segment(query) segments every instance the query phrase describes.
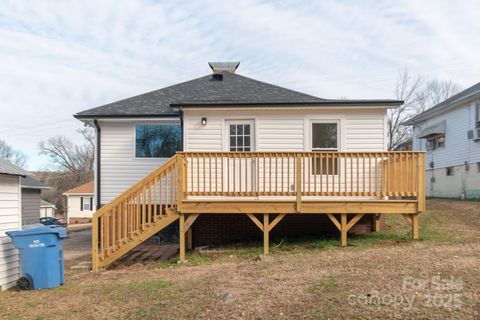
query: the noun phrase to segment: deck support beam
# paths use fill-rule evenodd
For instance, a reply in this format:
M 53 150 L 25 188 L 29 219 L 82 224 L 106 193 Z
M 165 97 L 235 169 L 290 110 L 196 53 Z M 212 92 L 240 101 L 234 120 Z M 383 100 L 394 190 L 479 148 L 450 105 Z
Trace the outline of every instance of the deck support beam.
M 347 214 L 341 214 L 341 246 L 347 246 Z
M 179 221 L 179 259 L 182 263 L 186 261 L 185 257 L 186 253 L 186 249 L 191 249 L 192 245 L 192 236 L 191 227 L 197 218 L 198 218 L 199 214 L 190 214 L 186 220 L 185 218 L 185 214 L 181 212 L 180 214 Z
M 374 223 L 375 221 L 374 230 L 376 232 L 380 232 L 381 230 L 381 214 L 375 214 L 374 217 Z
M 185 214 L 183 213 L 179 213 L 180 217 L 179 218 L 179 259 L 181 263 L 185 262 L 186 261 L 185 256 L 185 248 L 186 250 L 185 243 Z
M 264 214 L 263 217 L 263 238 L 264 246 L 263 244 L 264 249 L 264 253 L 265 255 L 269 253 L 269 214 Z
M 417 214 L 412 214 L 408 215 L 406 214 L 401 215 L 404 217 L 407 222 L 411 225 L 412 239 L 414 240 L 418 240 L 419 238 L 419 215 Z
M 340 232 L 341 234 L 341 246 L 347 246 L 347 234 L 350 229 L 365 215 L 361 213 L 360 214 L 356 214 L 349 222 L 347 219 L 347 214 L 345 213 L 340 215 L 340 223 L 338 220 L 333 214 L 327 214 L 327 215 L 332 222 Z
M 268 254 L 269 252 L 269 232 L 284 218 L 286 214 L 282 214 L 278 215 L 270 224 L 269 214 L 265 213 L 263 215 L 263 224 L 255 215 L 251 214 L 247 214 L 247 215 L 263 233 L 263 240 L 264 254 Z

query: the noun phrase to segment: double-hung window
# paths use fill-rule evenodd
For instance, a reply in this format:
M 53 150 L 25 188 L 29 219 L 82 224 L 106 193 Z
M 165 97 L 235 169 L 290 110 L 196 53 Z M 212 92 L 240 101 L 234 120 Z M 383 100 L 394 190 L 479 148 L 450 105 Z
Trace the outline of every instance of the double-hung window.
M 93 206 L 93 197 L 81 197 L 81 211 L 91 211 Z
M 480 102 L 477 102 L 475 105 L 475 128 L 480 128 Z
M 339 152 L 338 142 L 339 144 L 338 126 L 338 122 L 313 122 L 311 125 L 311 143 L 312 151 L 318 151 Z M 338 158 L 327 157 L 315 158 L 312 161 L 312 167 L 315 175 L 320 175 L 318 174 L 327 175 L 338 174 Z

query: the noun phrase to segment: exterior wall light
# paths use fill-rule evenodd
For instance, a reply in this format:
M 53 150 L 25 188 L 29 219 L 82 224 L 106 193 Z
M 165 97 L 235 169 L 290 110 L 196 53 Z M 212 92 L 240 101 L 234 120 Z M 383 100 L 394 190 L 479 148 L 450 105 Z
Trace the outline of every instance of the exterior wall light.
M 206 117 L 202 117 L 201 122 L 201 123 L 204 127 L 207 123 L 207 118 Z

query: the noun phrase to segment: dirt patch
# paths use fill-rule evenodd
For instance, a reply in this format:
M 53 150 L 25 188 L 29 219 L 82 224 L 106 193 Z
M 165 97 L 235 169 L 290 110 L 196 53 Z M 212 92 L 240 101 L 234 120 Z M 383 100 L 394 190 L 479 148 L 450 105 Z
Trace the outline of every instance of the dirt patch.
M 480 278 L 477 273 L 480 262 L 480 202 L 465 202 L 441 200 L 428 200 L 428 212 L 421 216 L 422 241 L 407 241 L 409 228 L 403 219 L 388 218 L 388 229 L 378 235 L 355 237 L 351 240 L 352 246 L 345 248 L 337 247 L 337 241 L 313 239 L 289 244 L 284 243 L 273 250 L 269 259 L 255 259 L 261 251 L 261 247 L 223 247 L 211 254 L 193 253 L 188 256 L 190 264 L 158 263 L 126 266 L 96 274 L 84 271 L 66 271 L 66 285 L 56 289 L 27 292 L 0 292 L 0 318 L 13 319 L 264 319 L 363 319 L 380 318 L 457 319 L 478 318 L 480 309 Z

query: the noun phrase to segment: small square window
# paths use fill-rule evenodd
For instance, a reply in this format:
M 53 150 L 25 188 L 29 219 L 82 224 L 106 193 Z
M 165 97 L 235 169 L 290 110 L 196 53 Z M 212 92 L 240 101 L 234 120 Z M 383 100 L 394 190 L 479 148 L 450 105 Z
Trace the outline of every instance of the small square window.
M 446 170 L 446 175 L 449 176 L 454 176 L 454 168 L 452 167 L 447 167 Z
M 477 162 L 477 170 L 480 174 L 480 162 Z

